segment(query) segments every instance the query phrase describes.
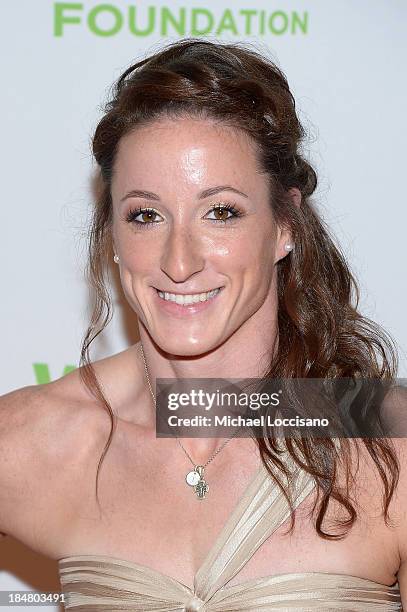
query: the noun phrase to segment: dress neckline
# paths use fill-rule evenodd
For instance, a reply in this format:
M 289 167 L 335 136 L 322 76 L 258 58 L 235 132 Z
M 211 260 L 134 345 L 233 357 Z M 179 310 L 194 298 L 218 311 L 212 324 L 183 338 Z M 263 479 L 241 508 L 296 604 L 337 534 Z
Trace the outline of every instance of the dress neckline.
M 256 586 L 262 587 L 270 583 L 276 584 L 308 578 L 320 579 L 329 582 L 330 577 L 337 578 L 338 586 L 367 588 L 366 590 L 385 590 L 389 594 L 397 594 L 399 590 L 397 581 L 390 586 L 364 578 L 350 575 L 325 572 L 314 572 L 275 574 L 239 582 L 233 585 L 227 585 L 239 572 L 267 538 L 290 516 L 289 508 L 284 496 L 272 479 L 267 469 L 261 461 L 260 467 L 254 474 L 193 578 L 193 585 L 189 586 L 179 580 L 151 567 L 118 557 L 100 554 L 79 554 L 62 557 L 58 561 L 60 574 L 91 569 L 99 572 L 103 575 L 114 567 L 118 576 L 135 573 L 138 579 L 151 578 L 151 582 L 166 584 L 173 589 L 181 589 L 184 593 L 193 594 L 203 601 L 208 601 L 219 591 L 235 594 Z M 293 491 L 293 508 L 297 508 L 301 503 L 315 488 L 315 482 L 310 475 L 299 469 L 292 475 Z
M 289 572 L 273 574 L 246 580 L 231 586 L 224 586 L 223 589 L 235 589 L 244 588 L 258 584 L 274 581 L 285 580 L 297 578 L 318 577 L 322 579 L 329 577 L 338 578 L 338 580 L 349 580 L 380 588 L 389 590 L 389 592 L 398 591 L 398 584 L 397 579 L 392 585 L 388 585 L 369 579 L 349 574 L 326 572 Z M 90 554 L 80 554 L 63 557 L 57 560 L 58 564 L 61 568 L 66 563 L 72 563 L 76 561 L 93 561 L 97 563 L 103 563 L 114 566 L 123 566 L 132 569 L 157 575 L 164 579 L 177 584 L 193 592 L 193 588 L 179 580 L 149 566 L 141 564 L 121 558 L 108 555 Z

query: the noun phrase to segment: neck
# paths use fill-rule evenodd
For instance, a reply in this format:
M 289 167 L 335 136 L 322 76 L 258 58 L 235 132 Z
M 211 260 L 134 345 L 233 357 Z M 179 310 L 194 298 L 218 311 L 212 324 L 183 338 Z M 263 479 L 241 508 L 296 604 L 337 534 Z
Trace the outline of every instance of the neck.
M 154 393 L 156 378 L 173 378 L 177 379 L 192 378 L 216 378 L 237 379 L 262 377 L 268 371 L 271 360 L 278 346 L 277 324 L 276 320 L 269 320 L 261 325 L 252 318 L 223 343 L 212 350 L 197 356 L 187 356 L 171 354 L 162 350 L 154 341 L 144 326 L 140 323 L 140 337 L 147 366 L 149 379 Z M 228 438 L 182 438 L 181 443 L 198 463 L 201 457 L 206 459 Z M 143 370 L 142 383 L 144 400 L 142 404 L 149 406 L 145 417 L 151 421 L 151 426 L 155 428 L 155 414 L 151 408 L 153 400 L 147 383 L 140 343 L 133 346 L 140 360 Z M 249 442 L 236 438 L 231 441 L 231 445 Z

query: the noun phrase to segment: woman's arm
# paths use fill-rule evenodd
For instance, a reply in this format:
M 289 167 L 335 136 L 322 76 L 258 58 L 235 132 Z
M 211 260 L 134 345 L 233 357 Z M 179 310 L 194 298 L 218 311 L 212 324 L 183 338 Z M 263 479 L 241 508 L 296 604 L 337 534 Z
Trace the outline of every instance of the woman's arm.
M 33 404 L 33 399 L 36 395 L 35 386 L 29 386 L 11 392 L 0 397 L 0 537 L 13 533 L 13 526 L 18 524 L 24 498 L 24 491 L 26 480 L 29 476 L 30 465 L 29 456 L 30 425 L 29 418 Z
M 400 568 L 398 574 L 398 579 L 403 607 L 407 612 L 407 438 L 393 439 L 398 456 L 400 467 L 400 475 L 394 502 L 395 510 L 394 515 L 397 532 L 400 561 Z
M 89 482 L 83 474 L 93 474 L 110 431 L 110 420 L 99 406 L 81 400 L 72 390 L 73 386 L 66 375 L 61 381 L 22 388 L 0 397 L 0 533 L 8 534 L 37 552 L 52 557 L 58 549 L 59 543 L 67 527 L 75 521 L 81 501 L 81 484 Z

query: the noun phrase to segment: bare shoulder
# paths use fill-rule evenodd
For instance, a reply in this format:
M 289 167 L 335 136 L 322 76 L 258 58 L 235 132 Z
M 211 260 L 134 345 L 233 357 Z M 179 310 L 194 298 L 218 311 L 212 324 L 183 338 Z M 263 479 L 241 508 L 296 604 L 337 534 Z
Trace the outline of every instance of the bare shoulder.
M 398 481 L 390 510 L 393 510 L 396 518 L 395 523 L 400 525 L 401 532 L 403 533 L 403 541 L 407 558 L 407 388 L 398 386 L 391 389 L 386 396 L 383 405 L 384 422 L 389 431 L 394 431 L 397 437 L 392 437 L 389 441 L 395 454 L 398 463 L 399 473 Z
M 399 475 L 393 498 L 389 508 L 389 515 L 397 537 L 398 553 L 400 564 L 399 570 L 397 575 L 402 599 L 403 609 L 407 608 L 407 389 L 403 387 L 397 387 L 387 395 L 383 404 L 385 421 L 390 425 L 390 430 L 394 429 L 399 437 L 395 437 L 390 440 L 397 459 L 399 470 Z
M 399 466 L 399 478 L 394 497 L 390 506 L 390 517 L 396 531 L 399 553 L 400 565 L 398 573 L 398 579 L 403 605 L 403 609 L 407 609 L 407 437 L 401 437 L 392 439 L 393 446 L 396 453 Z
M 76 371 L 54 382 L 42 385 L 23 387 L 0 397 L 0 452 L 7 453 L 7 457 L 16 467 L 29 460 L 34 471 L 42 460 L 48 458 L 54 459 L 67 457 L 71 450 L 73 440 L 77 439 L 79 446 L 82 441 L 88 439 L 89 431 L 96 431 L 104 423 L 103 412 L 97 402 L 85 397 L 80 391 L 79 373 Z M 37 460 L 31 461 L 36 456 Z
M 394 496 L 391 509 L 394 517 L 395 526 L 399 533 L 399 537 L 401 558 L 407 563 L 407 438 L 394 438 L 391 440 L 399 465 L 399 477 Z
M 109 428 L 109 418 L 101 406 L 85 398 L 81 389 L 78 372 L 74 371 L 63 379 L 44 385 L 22 387 L 0 397 L 0 532 L 9 534 L 34 547 L 34 543 L 26 539 L 26 531 L 33 530 L 36 521 L 40 522 L 48 515 L 53 515 L 55 519 L 68 520 L 67 513 L 75 511 L 75 498 L 72 485 L 83 472 L 84 465 L 88 465 L 90 453 L 103 449 L 102 441 L 107 439 Z

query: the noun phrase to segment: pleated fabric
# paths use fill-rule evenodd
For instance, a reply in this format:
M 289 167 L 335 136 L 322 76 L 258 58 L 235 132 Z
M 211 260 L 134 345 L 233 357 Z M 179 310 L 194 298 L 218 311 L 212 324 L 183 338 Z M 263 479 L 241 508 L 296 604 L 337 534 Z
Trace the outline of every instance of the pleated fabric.
M 267 538 L 290 517 L 290 511 L 284 496 L 272 480 L 265 467 L 261 464 L 195 576 L 192 588 L 164 574 L 146 566 L 110 556 L 83 554 L 65 557 L 58 561 L 61 586 L 65 601 L 65 609 L 80 612 L 91 612 L 131 610 L 142 612 L 209 612 L 306 611 L 390 612 L 402 609 L 398 585 L 388 586 L 365 579 L 341 574 L 307 573 L 273 575 L 247 581 L 231 586 L 226 586 L 240 571 Z M 292 480 L 293 499 L 295 509 L 312 492 L 315 483 L 312 478 L 302 470 L 297 469 Z

